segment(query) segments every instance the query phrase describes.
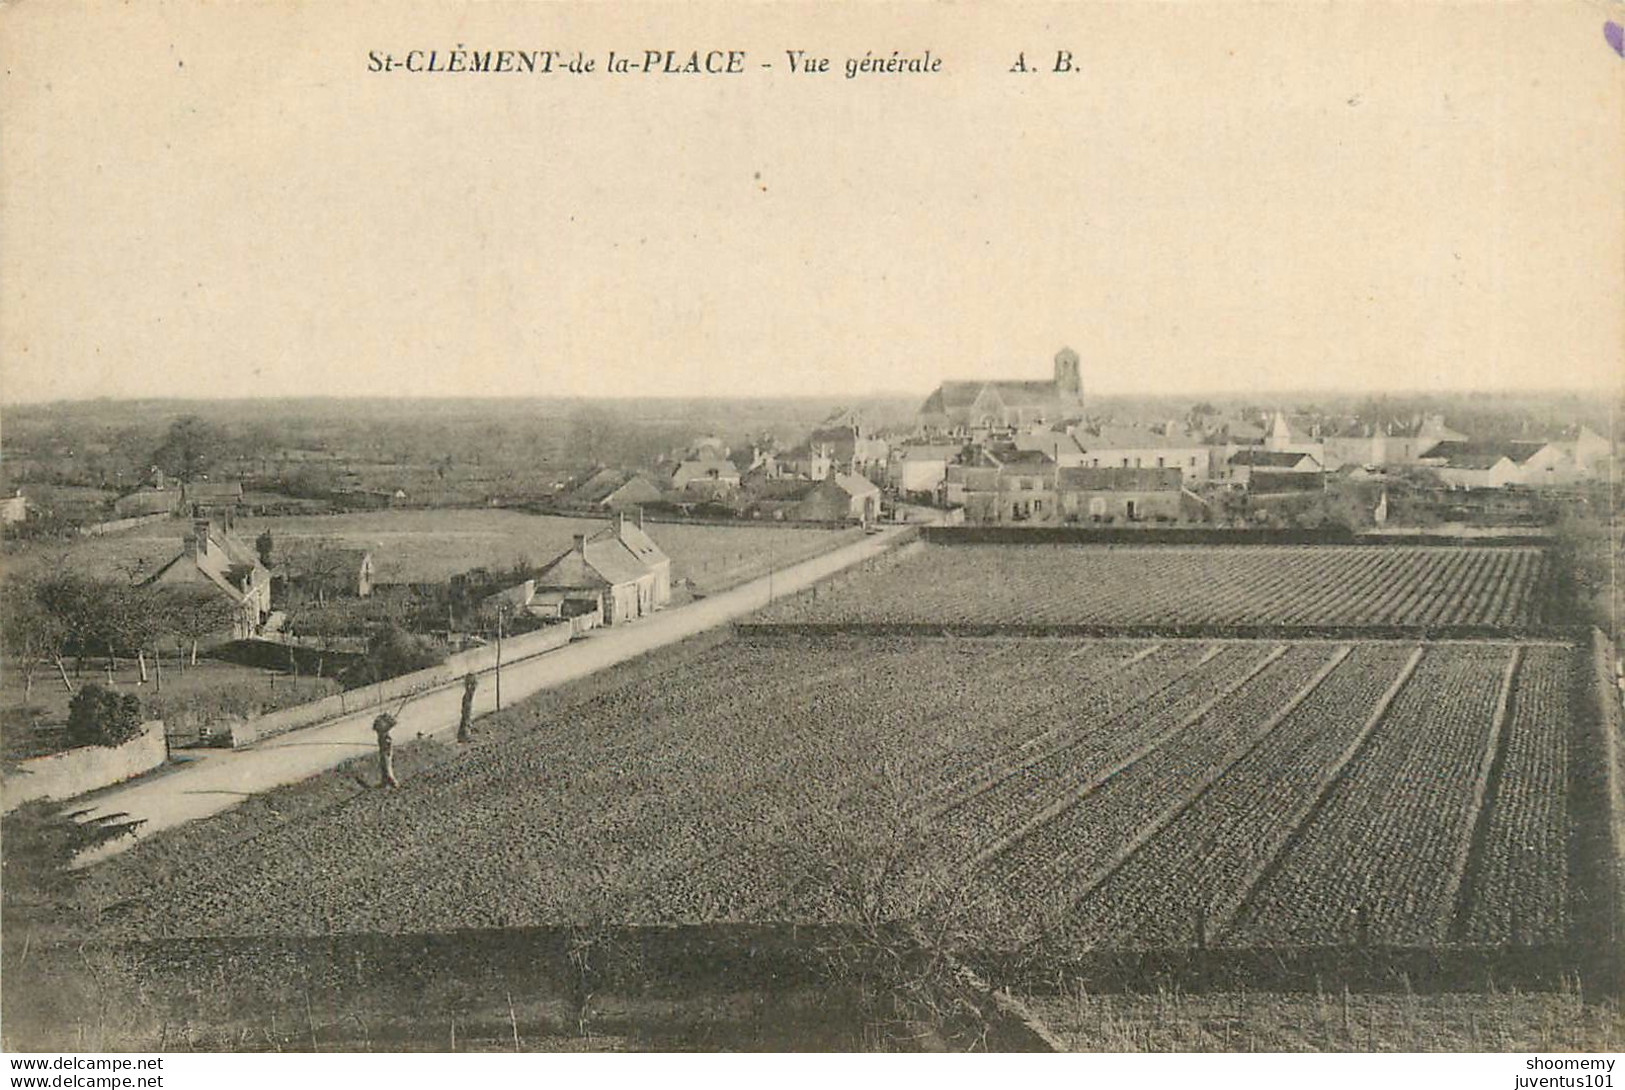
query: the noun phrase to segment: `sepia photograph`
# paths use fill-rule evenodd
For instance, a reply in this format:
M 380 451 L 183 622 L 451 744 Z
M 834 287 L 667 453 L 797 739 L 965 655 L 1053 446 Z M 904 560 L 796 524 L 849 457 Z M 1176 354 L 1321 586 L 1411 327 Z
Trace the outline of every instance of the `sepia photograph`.
M 284 1085 L 287 1054 L 397 1054 L 298 1080 L 467 1078 L 445 1056 L 529 1054 L 523 1073 L 658 1077 L 598 1053 L 1113 1053 L 1113 1078 L 1189 1053 L 1298 1057 L 1297 1083 L 1382 1057 L 1459 1058 L 1496 1085 L 1607 1087 L 1625 1046 L 1625 697 L 1620 460 L 1625 420 L 1625 4 L 1607 0 L 1385 3 L 352 2 L 9 0 L 0 9 L 0 1027 L 8 1086 Z M 1273 1086 L 1287 1068 L 1228 1069 Z

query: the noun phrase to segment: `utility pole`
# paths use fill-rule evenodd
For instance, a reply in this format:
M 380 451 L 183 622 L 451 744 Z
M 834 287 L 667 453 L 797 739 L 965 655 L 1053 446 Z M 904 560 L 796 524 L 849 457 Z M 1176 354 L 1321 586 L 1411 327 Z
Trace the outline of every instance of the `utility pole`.
M 506 610 L 504 604 L 499 604 L 497 612 L 496 662 L 495 667 L 495 707 L 499 712 L 501 708 L 501 658 L 503 627 L 503 621 Z

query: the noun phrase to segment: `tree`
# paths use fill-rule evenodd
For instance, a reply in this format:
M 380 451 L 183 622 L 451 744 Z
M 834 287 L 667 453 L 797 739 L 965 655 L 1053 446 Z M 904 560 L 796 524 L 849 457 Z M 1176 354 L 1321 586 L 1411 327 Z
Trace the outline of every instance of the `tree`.
M 58 662 L 70 648 L 76 655 L 76 674 L 81 673 L 85 653 L 98 642 L 106 626 L 102 616 L 102 594 L 107 585 L 57 564 L 49 574 L 40 578 L 34 586 L 34 596 L 39 606 L 51 616 L 59 639 Z
M 191 648 L 190 660 L 192 665 L 196 666 L 199 641 L 230 627 L 237 618 L 237 607 L 222 594 L 202 586 L 177 586 L 162 589 L 166 600 L 167 629 L 179 649 L 188 640 Z
M 274 539 L 270 529 L 266 529 L 256 537 L 255 546 L 260 563 L 268 569 L 273 567 L 274 547 Z
M 164 442 L 153 452 L 152 463 L 167 474 L 185 482 L 201 478 L 218 463 L 224 452 L 224 437 L 218 428 L 195 415 L 185 415 L 172 422 Z
M 0 643 L 5 657 L 22 676 L 24 685 L 24 706 L 30 702 L 33 681 L 39 667 L 51 663 L 60 665 L 66 638 L 66 630 L 60 617 L 44 606 L 39 598 L 38 589 L 31 581 L 14 586 L 0 598 Z M 72 689 L 63 670 L 64 682 L 71 694 Z

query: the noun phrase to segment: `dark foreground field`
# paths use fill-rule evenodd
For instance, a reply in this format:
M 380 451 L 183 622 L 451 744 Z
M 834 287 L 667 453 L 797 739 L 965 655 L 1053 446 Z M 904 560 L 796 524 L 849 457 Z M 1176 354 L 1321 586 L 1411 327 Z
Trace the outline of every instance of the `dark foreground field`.
M 1600 638 L 1538 623 L 1545 555 L 1519 549 L 1157 552 L 1166 575 L 1232 564 L 1252 593 L 1158 606 L 1205 634 L 1094 638 L 1065 630 L 1086 611 L 1121 609 L 1063 577 L 1136 551 L 1012 550 L 994 557 L 1010 576 L 1069 587 L 1048 627 L 1014 629 L 1004 581 L 949 562 L 939 587 L 910 578 L 922 549 L 888 569 L 846 577 L 733 633 L 702 637 L 542 695 L 481 722 L 474 745 L 407 744 L 399 754 L 400 790 L 380 791 L 362 761 L 151 839 L 71 880 L 18 881 L 16 829 L 7 829 L 6 1032 L 60 1041 L 70 1026 L 136 1047 L 391 1047 L 441 1047 L 461 1025 L 467 1047 L 669 1047 L 1338 1048 L 1612 1047 L 1618 1043 L 1618 718 Z M 893 579 L 876 609 L 958 608 L 982 635 L 888 633 L 863 623 L 806 628 L 797 611 L 847 610 Z M 1247 622 L 1332 628 L 1335 638 L 1234 638 Z M 1439 622 L 1466 622 L 1476 639 L 1440 639 Z M 1355 579 L 1375 580 L 1382 593 L 1332 593 Z M 1284 577 L 1314 584 L 1275 594 L 1259 588 Z
M 141 846 L 87 880 L 102 909 L 101 934 L 129 937 L 448 931 L 600 919 L 633 925 L 846 920 L 853 906 L 831 891 L 831 869 L 884 866 L 895 898 L 950 891 L 991 918 L 1028 920 L 1080 947 L 1567 946 L 1584 940 L 1584 866 L 1570 848 L 1587 815 L 1572 804 L 1587 745 L 1579 709 L 1586 657 L 1561 644 L 1023 639 L 810 638 L 757 636 L 704 645 L 660 672 L 607 675 L 591 697 L 554 696 L 516 713 L 511 731 L 425 768 L 394 793 L 353 780 L 321 805 L 242 828 L 208 823 Z

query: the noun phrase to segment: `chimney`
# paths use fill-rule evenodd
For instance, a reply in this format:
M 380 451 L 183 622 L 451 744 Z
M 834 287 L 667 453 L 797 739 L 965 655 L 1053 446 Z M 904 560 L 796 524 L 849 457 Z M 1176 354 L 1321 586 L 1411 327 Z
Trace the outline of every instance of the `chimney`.
M 586 541 L 586 535 L 582 533 L 578 533 L 573 536 L 573 545 L 575 553 L 579 555 L 584 555 L 584 549 Z
M 208 519 L 194 519 L 192 538 L 194 556 L 199 559 L 207 557 L 209 553 L 210 523 Z
M 641 532 L 644 528 L 644 511 L 642 505 L 639 505 L 636 509 L 636 523 L 637 527 Z

